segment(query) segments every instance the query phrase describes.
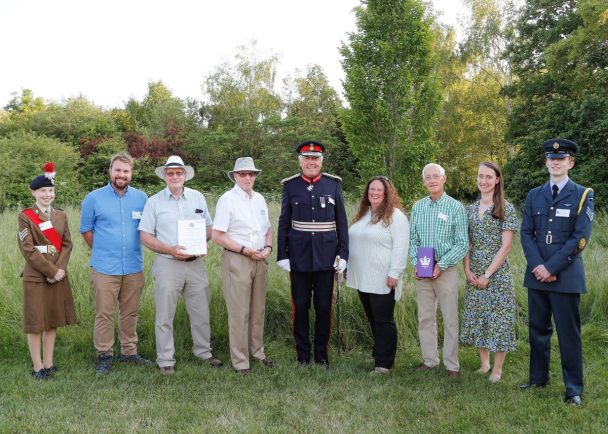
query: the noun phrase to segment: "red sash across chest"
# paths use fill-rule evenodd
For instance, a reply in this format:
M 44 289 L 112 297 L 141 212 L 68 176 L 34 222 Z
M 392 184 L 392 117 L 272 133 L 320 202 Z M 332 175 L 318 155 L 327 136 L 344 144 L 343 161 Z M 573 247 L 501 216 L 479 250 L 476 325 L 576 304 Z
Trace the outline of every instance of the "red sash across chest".
M 53 226 L 51 226 L 45 229 L 42 229 L 41 224 L 46 223 L 31 209 L 27 209 L 22 211 L 28 218 L 40 228 L 42 232 L 49 241 L 54 245 L 58 252 L 61 252 L 62 241 L 60 236 Z

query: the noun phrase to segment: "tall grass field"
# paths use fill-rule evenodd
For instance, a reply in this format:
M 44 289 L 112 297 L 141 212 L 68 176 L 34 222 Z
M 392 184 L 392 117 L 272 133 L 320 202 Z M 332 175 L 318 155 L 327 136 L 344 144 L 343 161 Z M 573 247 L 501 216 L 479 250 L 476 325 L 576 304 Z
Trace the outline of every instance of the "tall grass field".
M 554 335 L 550 385 L 543 389 L 521 392 L 517 386 L 527 380 L 529 351 L 527 341 L 527 294 L 522 285 L 525 260 L 517 238 L 510 259 L 516 283 L 518 310 L 517 320 L 518 348 L 507 355 L 502 382 L 492 385 L 485 376 L 475 372 L 479 366 L 475 348 L 460 348 L 461 377 L 450 379 L 442 368 L 423 373 L 414 369 L 421 362 L 418 345 L 415 293 L 409 265 L 403 299 L 395 306 L 399 340 L 395 369 L 389 376 L 369 376 L 371 343 L 369 327 L 355 291 L 342 286 L 340 293 L 340 337 L 336 332 L 336 308 L 330 352 L 331 369 L 297 368 L 291 329 L 291 305 L 288 278 L 271 260 L 267 297 L 266 354 L 277 362 L 275 370 L 253 365 L 253 375 L 246 377 L 234 374 L 229 364 L 227 315 L 220 283 L 220 249 L 210 242 L 207 266 L 211 296 L 210 303 L 213 353 L 224 361 L 225 367 L 213 370 L 192 356 L 188 317 L 181 301 L 175 318 L 176 376 L 162 377 L 156 367 L 125 366 L 115 360 L 112 372 L 106 376 L 96 376 L 92 335 L 95 312 L 88 262 L 90 252 L 78 233 L 79 208 L 67 208 L 74 247 L 68 271 L 72 285 L 79 325 L 59 329 L 54 361 L 61 369 L 53 378 L 37 383 L 30 374 L 31 363 L 22 327 L 22 283 L 20 277 L 23 261 L 17 246 L 17 210 L 0 214 L 0 433 L 27 432 L 37 433 L 80 432 L 122 433 L 127 432 L 316 432 L 538 432 L 608 432 L 608 215 L 597 212 L 591 239 L 584 254 L 589 292 L 581 297 L 585 370 L 584 405 L 580 408 L 564 405 L 558 342 Z M 145 251 L 146 285 L 142 296 L 138 329 L 140 354 L 155 360 L 154 331 L 154 283 L 151 276 L 152 253 Z M 272 223 L 278 220 L 280 203 L 273 199 L 269 204 Z M 348 205 L 349 216 L 353 216 L 354 204 Z M 461 304 L 464 279 L 461 272 Z M 116 338 L 115 354 L 121 352 Z M 216 200 L 208 197 L 212 209 Z

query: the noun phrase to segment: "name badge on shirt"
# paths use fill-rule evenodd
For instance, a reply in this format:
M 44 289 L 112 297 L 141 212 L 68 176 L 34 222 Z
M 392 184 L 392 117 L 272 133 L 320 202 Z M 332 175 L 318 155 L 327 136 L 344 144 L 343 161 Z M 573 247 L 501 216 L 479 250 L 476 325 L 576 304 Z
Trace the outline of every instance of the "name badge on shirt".
M 558 217 L 570 217 L 570 209 L 556 209 L 556 213 L 555 216 Z
M 335 200 L 332 198 L 334 197 L 328 196 L 328 201 L 330 204 L 335 205 Z
M 439 212 L 438 217 L 440 219 L 447 222 L 448 220 L 448 216 L 442 212 Z
M 45 221 L 39 224 L 40 231 L 41 230 L 43 231 L 53 228 L 51 221 Z
M 140 211 L 133 211 L 132 214 L 132 219 L 135 219 L 140 220 L 142 217 L 142 212 Z

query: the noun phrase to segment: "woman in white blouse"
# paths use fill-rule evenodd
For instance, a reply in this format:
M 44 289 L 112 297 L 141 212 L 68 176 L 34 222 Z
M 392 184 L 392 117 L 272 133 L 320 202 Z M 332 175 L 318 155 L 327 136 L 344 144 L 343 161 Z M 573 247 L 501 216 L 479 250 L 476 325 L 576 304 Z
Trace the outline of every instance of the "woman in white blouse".
M 375 363 L 375 368 L 372 373 L 388 374 L 393 366 L 397 347 L 397 333 L 394 317 L 395 301 L 400 299 L 402 290 L 403 276 L 406 267 L 409 242 L 409 222 L 403 211 L 401 201 L 392 183 L 385 176 L 374 176 L 367 184 L 361 198 L 359 208 L 349 230 L 349 257 L 347 277 L 347 286 L 357 290 L 372 331 L 374 342 L 372 353 Z

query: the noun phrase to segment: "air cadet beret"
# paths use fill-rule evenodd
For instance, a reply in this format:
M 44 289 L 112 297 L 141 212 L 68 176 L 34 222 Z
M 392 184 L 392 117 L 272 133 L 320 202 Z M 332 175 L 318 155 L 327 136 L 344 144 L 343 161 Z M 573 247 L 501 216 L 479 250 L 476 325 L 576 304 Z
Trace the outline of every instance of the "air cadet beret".
M 36 190 L 45 187 L 54 187 L 55 167 L 54 163 L 48 161 L 44 166 L 44 174 L 34 178 L 30 184 L 30 190 Z
M 574 142 L 566 139 L 556 138 L 548 140 L 543 143 L 543 147 L 545 151 L 546 158 L 553 159 L 564 158 L 567 156 L 572 156 L 578 152 L 579 146 Z
M 325 147 L 322 143 L 314 141 L 304 141 L 296 146 L 296 154 L 303 156 L 322 157 Z

